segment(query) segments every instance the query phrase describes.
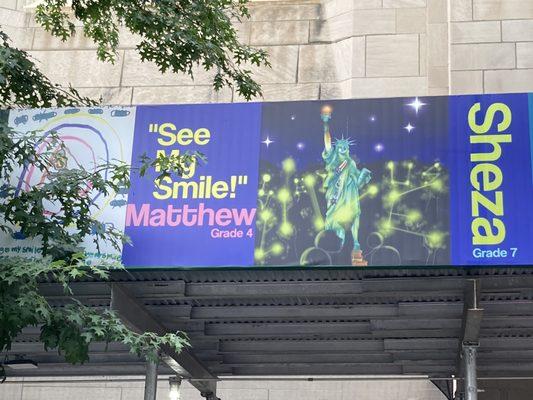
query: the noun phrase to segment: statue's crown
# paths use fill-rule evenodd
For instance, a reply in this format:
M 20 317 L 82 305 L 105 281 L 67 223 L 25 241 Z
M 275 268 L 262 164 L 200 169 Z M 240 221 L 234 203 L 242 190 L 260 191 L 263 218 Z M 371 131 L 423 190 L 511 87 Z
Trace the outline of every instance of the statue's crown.
M 335 141 L 335 145 L 344 145 L 350 147 L 348 146 L 353 146 L 357 143 L 349 137 L 345 139 L 343 135 L 340 139 L 336 139 Z

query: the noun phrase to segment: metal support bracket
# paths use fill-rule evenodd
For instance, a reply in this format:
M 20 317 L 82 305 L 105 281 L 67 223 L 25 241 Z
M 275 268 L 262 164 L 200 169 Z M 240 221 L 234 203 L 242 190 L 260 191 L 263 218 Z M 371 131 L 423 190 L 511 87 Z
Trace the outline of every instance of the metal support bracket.
M 462 344 L 470 344 L 477 345 L 479 342 L 479 333 L 484 310 L 479 305 L 479 301 L 481 289 L 479 282 L 476 280 L 467 280 L 466 283 L 464 297 L 463 323 L 462 328 Z
M 477 400 L 477 373 L 476 369 L 477 365 L 477 349 L 479 346 L 479 335 L 484 309 L 480 308 L 479 302 L 481 288 L 478 280 L 468 280 L 465 282 L 464 297 L 464 305 L 462 323 L 462 327 L 458 352 L 458 356 L 456 366 L 457 376 L 464 376 L 465 378 L 460 391 L 465 395 L 467 400 Z
M 210 372 L 196 357 L 194 354 L 187 349 L 183 349 L 179 354 L 168 346 L 164 346 L 161 350 L 160 358 L 178 375 L 191 378 L 191 384 L 197 388 L 203 396 L 209 400 L 216 400 L 216 385 L 217 377 Z M 113 283 L 111 286 L 111 307 L 121 318 L 126 325 L 136 332 L 153 332 L 159 334 L 165 334 L 168 330 L 151 315 L 145 307 L 120 284 Z M 212 397 L 205 397 L 204 393 L 208 396 Z

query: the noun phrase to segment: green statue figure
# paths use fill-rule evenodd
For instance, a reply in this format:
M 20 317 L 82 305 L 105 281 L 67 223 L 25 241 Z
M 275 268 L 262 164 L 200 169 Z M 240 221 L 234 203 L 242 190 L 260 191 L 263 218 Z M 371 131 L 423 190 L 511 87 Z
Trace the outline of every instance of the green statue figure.
M 350 146 L 354 143 L 349 139 L 341 138 L 332 143 L 329 125 L 331 119 L 332 109 L 326 105 L 322 110 L 321 116 L 324 126 L 324 149 L 322 153 L 326 168 L 327 176 L 324 184 L 326 191 L 327 210 L 325 220 L 325 231 L 332 230 L 344 245 L 347 228 L 350 229 L 353 237 L 352 266 L 366 266 L 367 262 L 363 258 L 358 236 L 361 211 L 359 197 L 359 190 L 371 180 L 371 172 L 365 168 L 360 171 L 350 154 Z

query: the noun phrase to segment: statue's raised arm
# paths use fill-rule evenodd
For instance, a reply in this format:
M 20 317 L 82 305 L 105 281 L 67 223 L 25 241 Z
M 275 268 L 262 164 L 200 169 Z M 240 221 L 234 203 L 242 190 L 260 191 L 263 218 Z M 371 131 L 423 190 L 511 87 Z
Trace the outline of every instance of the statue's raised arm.
M 323 120 L 324 132 L 324 148 L 326 153 L 330 151 L 332 147 L 331 135 L 330 133 L 329 126 L 329 122 L 331 119 L 332 111 L 331 107 L 326 105 L 322 109 L 321 116 L 322 122 Z

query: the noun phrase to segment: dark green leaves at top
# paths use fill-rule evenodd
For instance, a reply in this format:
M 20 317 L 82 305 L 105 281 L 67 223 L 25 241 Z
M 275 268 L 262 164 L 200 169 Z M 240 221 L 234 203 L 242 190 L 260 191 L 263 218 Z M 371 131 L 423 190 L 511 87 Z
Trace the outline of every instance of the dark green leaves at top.
M 249 17 L 247 6 L 248 0 L 155 0 L 151 1 L 125 0 L 111 0 L 89 1 L 73 0 L 71 7 L 65 7 L 67 0 L 44 0 L 36 7 L 36 20 L 52 34 L 65 40 L 72 36 L 76 30 L 73 20 L 77 20 L 83 23 L 83 33 L 97 44 L 97 53 L 99 60 L 115 62 L 117 55 L 117 50 L 121 33 L 126 30 L 138 37 L 137 47 L 141 60 L 154 62 L 161 72 L 185 73 L 192 77 L 202 69 L 213 72 L 213 86 L 217 90 L 224 86 L 234 86 L 239 94 L 248 100 L 261 94 L 261 87 L 253 80 L 251 66 L 269 65 L 266 52 L 261 49 L 256 49 L 240 42 L 234 23 Z

